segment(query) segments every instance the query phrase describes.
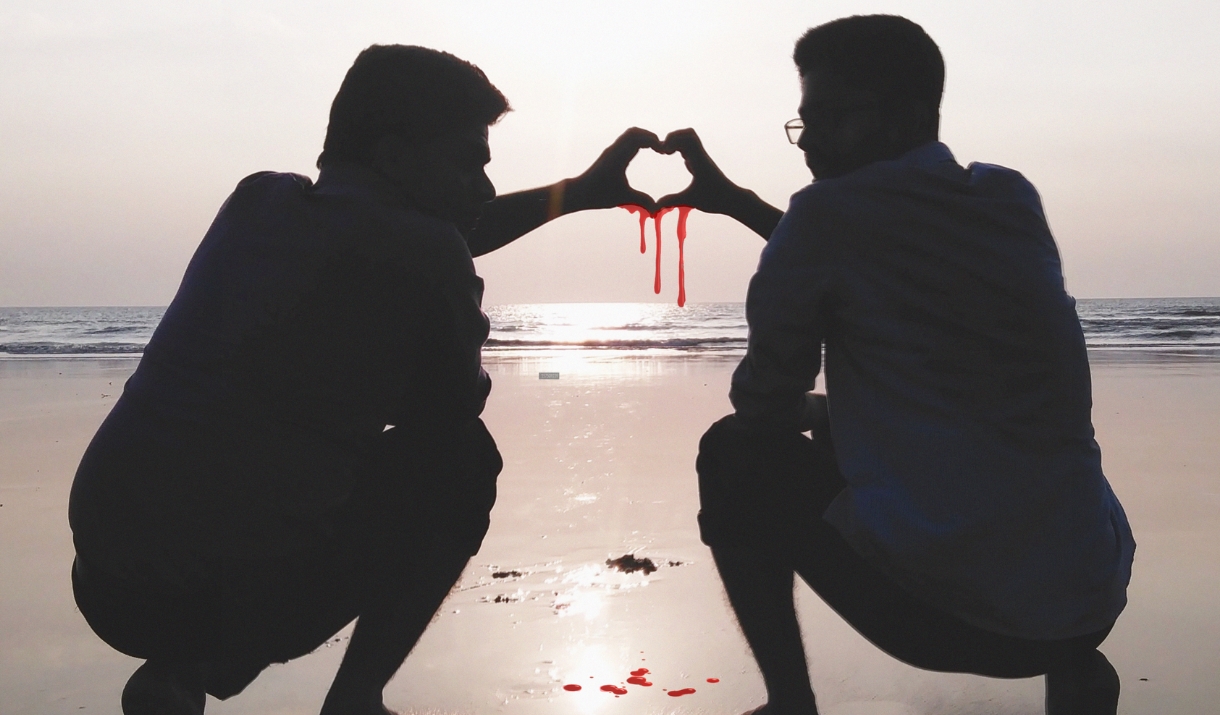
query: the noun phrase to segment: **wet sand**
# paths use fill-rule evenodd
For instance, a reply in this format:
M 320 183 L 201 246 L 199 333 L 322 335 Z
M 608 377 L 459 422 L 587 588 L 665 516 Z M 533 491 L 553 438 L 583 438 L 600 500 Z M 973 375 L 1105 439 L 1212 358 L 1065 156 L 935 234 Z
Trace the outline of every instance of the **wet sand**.
M 459 586 L 387 692 L 387 705 L 406 712 L 608 713 L 738 713 L 762 701 L 761 681 L 729 613 L 694 522 L 697 500 L 693 463 L 698 437 L 710 422 L 730 410 L 725 393 L 734 358 L 707 356 L 608 356 L 605 352 L 487 358 L 496 385 L 485 417 L 507 460 L 491 530 Z M 1220 619 L 1214 606 L 1220 575 L 1220 360 L 1094 354 L 1095 422 L 1108 476 L 1126 507 L 1140 545 L 1128 608 L 1103 648 L 1123 676 L 1122 714 L 1209 713 L 1220 698 Z M 93 636 L 73 606 L 68 579 L 72 551 L 65 513 L 69 483 L 78 458 L 135 364 L 133 360 L 0 360 L 0 714 L 119 713 L 118 693 L 137 662 L 112 651 Z M 826 715 L 1041 713 L 1041 680 L 1006 681 L 918 671 L 886 657 L 860 638 L 802 586 L 798 598 L 818 703 Z M 224 703 L 209 700 L 208 713 L 316 713 L 345 645 L 346 631 L 333 644 L 290 664 L 271 668 L 243 694 Z M 656 572 L 623 573 L 606 567 L 606 560 L 629 552 L 658 564 Z M 631 670 L 648 667 L 650 687 L 626 683 Z M 671 698 L 665 690 L 695 688 L 691 695 Z M 599 690 L 603 684 L 626 688 L 621 696 Z M 560 372 L 559 380 L 539 380 L 538 372 Z

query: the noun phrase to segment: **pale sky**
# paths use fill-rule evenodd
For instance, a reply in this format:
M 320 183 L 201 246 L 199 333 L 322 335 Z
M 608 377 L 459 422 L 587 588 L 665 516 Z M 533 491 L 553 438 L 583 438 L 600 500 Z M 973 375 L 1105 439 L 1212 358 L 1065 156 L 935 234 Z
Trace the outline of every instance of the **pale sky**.
M 516 108 L 493 130 L 490 174 L 502 194 L 576 175 L 624 129 L 635 124 L 659 133 L 693 125 L 728 176 L 778 206 L 810 180 L 798 150 L 786 142 L 781 126 L 795 115 L 800 91 L 789 53 L 803 30 L 844 14 L 900 13 L 923 25 L 941 47 L 948 66 L 941 135 L 962 164 L 980 160 L 1019 169 L 1039 188 L 1064 259 L 1069 289 L 1077 297 L 1220 296 L 1220 67 L 1220 3 L 1208 0 L 1078 2 L 1071 0 L 893 2 L 700 0 L 696 2 L 422 2 L 415 0 L 347 2 L 179 2 L 175 0 L 4 1 L 0 8 L 0 305 L 164 305 L 172 298 L 183 269 L 222 201 L 242 177 L 263 169 L 314 175 L 331 100 L 356 53 L 372 43 L 419 44 L 449 51 L 480 65 Z M 652 293 L 652 255 L 639 255 L 637 220 L 618 209 L 567 216 L 476 263 L 487 282 L 486 303 L 675 300 L 677 271 L 673 219 L 667 219 L 663 294 Z M 725 218 L 694 213 L 687 242 L 687 289 L 689 301 L 740 301 L 764 242 Z M 636 187 L 659 196 L 684 187 L 688 178 L 677 157 L 642 155 L 628 174 Z

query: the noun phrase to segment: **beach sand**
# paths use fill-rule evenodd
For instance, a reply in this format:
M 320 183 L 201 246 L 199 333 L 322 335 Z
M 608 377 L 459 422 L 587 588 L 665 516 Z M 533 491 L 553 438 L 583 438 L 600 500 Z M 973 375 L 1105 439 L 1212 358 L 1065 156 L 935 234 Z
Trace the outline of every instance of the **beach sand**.
M 698 438 L 709 423 L 729 411 L 726 385 L 736 359 L 704 355 L 632 356 L 591 352 L 487 357 L 495 387 L 485 417 L 506 458 L 491 530 L 455 592 L 387 692 L 387 705 L 405 712 L 615 713 L 738 713 L 763 701 L 761 680 L 726 606 L 706 548 L 700 544 L 694 520 L 698 505 L 693 465 Z M 1115 353 L 1094 355 L 1094 416 L 1107 474 L 1127 510 L 1139 543 L 1129 606 L 1103 648 L 1123 677 L 1122 714 L 1212 713 L 1220 699 L 1220 618 L 1215 607 L 1220 575 L 1220 361 Z M 74 608 L 68 577 L 72 549 L 65 516 L 68 491 L 75 464 L 136 362 L 128 359 L 0 360 L 0 712 L 4 715 L 86 713 L 117 715 L 120 689 L 138 662 L 116 653 L 95 638 Z M 802 585 L 797 595 L 818 703 L 826 715 L 1042 713 L 1042 680 L 1007 681 L 923 672 L 896 662 L 861 639 Z M 310 656 L 268 670 L 244 693 L 226 702 L 208 701 L 209 714 L 316 714 L 345 644 L 346 631 Z M 660 568 L 648 575 L 607 569 L 606 560 L 628 553 L 652 559 Z M 631 670 L 647 667 L 652 687 L 624 684 Z M 627 688 L 621 697 L 598 689 L 606 683 Z M 691 695 L 671 697 L 663 689 L 695 688 Z M 538 372 L 559 372 L 558 380 L 539 380 Z

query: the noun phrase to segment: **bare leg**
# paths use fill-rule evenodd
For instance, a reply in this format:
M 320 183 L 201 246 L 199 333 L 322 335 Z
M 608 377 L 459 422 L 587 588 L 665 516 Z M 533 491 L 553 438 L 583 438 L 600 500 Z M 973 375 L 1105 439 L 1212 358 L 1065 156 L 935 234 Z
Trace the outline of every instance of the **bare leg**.
M 360 615 L 345 655 L 321 710 L 321 715 L 386 715 L 391 712 L 384 707 L 382 691 L 405 660 L 460 576 L 469 558 L 465 553 L 439 545 L 429 545 L 416 550 L 410 577 L 400 589 L 391 589 Z
M 808 677 L 807 663 L 793 601 L 793 570 L 780 562 L 767 560 L 757 552 L 748 549 L 716 547 L 712 549 L 714 559 L 731 604 L 762 673 L 768 696 L 768 704 L 756 712 L 768 715 L 816 715 L 817 711 L 813 692 Z

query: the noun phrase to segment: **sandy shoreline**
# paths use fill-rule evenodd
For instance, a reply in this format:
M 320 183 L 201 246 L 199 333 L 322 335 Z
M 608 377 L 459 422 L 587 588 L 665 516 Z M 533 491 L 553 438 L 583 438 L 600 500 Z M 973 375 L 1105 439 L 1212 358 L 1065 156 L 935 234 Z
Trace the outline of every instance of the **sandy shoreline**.
M 656 356 L 576 352 L 487 357 L 495 387 L 485 417 L 507 460 L 490 534 L 456 591 L 388 691 L 387 703 L 406 712 L 686 712 L 737 713 L 761 701 L 761 684 L 722 599 L 706 549 L 698 542 L 693 461 L 698 437 L 709 423 L 729 410 L 725 393 L 734 358 L 703 355 Z M 1129 606 L 1104 648 L 1125 680 L 1120 713 L 1208 713 L 1220 696 L 1214 673 L 1220 672 L 1220 621 L 1213 603 L 1220 584 L 1220 362 L 1206 358 L 1131 359 L 1112 353 L 1094 356 L 1094 417 L 1107 475 L 1128 511 L 1139 545 Z M 133 359 L 0 360 L 0 670 L 0 713 L 118 713 L 118 693 L 135 663 L 96 640 L 74 609 L 66 573 L 72 554 L 65 513 L 68 485 L 81 453 L 135 364 Z M 911 713 L 1040 713 L 1041 683 L 925 673 L 895 662 L 863 641 L 802 586 L 799 597 L 818 703 L 827 715 Z M 343 640 L 293 663 L 272 668 L 242 695 L 225 703 L 209 702 L 209 713 L 315 713 L 342 651 Z M 668 565 L 647 576 L 608 571 L 604 560 L 630 551 Z M 632 686 L 619 698 L 596 687 L 624 682 L 632 668 L 649 667 L 652 688 Z M 661 690 L 687 687 L 697 693 L 674 699 Z M 538 372 L 560 372 L 560 380 L 538 380 Z M 566 682 L 586 686 L 575 694 L 560 689 Z

